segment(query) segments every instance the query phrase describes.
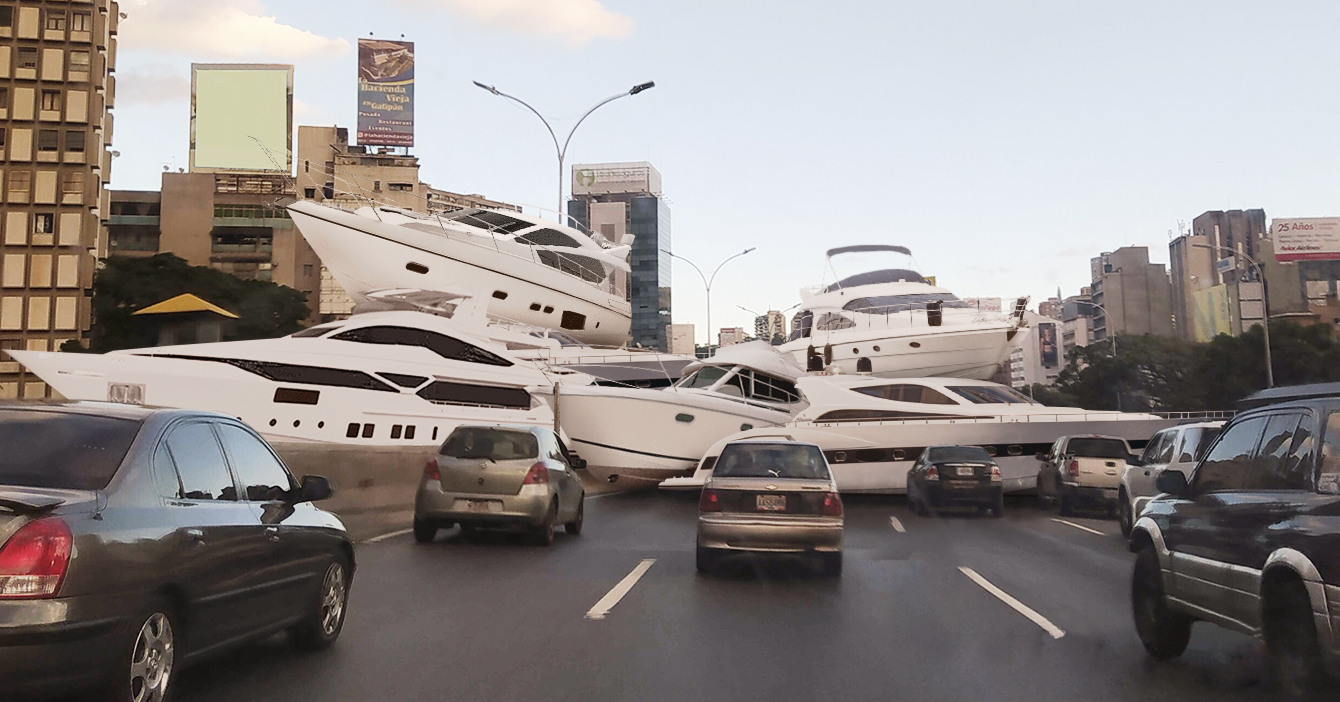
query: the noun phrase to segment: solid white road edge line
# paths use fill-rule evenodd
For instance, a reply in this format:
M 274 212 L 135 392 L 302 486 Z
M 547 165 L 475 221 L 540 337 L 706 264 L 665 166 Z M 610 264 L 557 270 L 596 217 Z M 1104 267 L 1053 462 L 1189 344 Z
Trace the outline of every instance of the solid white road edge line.
M 410 533 L 414 530 L 411 528 L 407 528 L 384 534 L 364 540 L 364 543 L 374 543 Z
M 900 533 L 905 533 L 906 529 L 901 522 L 896 516 L 890 516 L 890 521 L 892 528 L 896 531 Z
M 1066 525 L 1100 536 L 1108 536 L 1103 532 L 1066 520 L 1055 518 L 1051 518 L 1051 521 L 1057 522 Z
M 602 620 L 612 609 L 632 588 L 657 560 L 654 559 L 643 559 L 636 567 L 607 593 L 585 614 L 585 619 Z
M 1051 635 L 1055 640 L 1065 636 L 1064 632 L 1047 619 L 994 585 L 970 568 L 960 566 L 959 570 L 984 589 L 1023 615 Z

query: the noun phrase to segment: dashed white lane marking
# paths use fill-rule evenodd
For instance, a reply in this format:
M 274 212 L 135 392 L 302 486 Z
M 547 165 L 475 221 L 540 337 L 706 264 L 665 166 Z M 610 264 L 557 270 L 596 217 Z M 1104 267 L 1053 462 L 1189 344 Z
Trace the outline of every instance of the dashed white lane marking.
M 625 596 L 656 561 L 655 559 L 644 559 L 636 567 L 597 602 L 585 615 L 585 619 L 598 620 L 603 619 L 621 599 Z
M 1101 536 L 1108 536 L 1103 532 L 1067 520 L 1055 518 L 1051 518 L 1052 521 L 1073 527 L 1077 529 Z
M 890 516 L 890 524 L 894 530 L 900 533 L 905 533 L 906 529 L 901 522 L 896 516 Z
M 364 543 L 374 543 L 411 533 L 414 529 L 403 529 L 373 537 L 365 540 Z
M 970 568 L 960 566 L 959 570 L 984 589 L 1020 613 L 1051 635 L 1055 640 L 1064 636 L 1064 632 L 1044 617 L 994 585 Z

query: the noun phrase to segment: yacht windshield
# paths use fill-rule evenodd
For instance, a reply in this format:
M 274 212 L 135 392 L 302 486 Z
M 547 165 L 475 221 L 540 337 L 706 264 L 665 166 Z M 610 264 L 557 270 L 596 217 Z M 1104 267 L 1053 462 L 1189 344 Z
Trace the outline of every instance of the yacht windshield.
M 972 309 L 971 305 L 948 293 L 919 293 L 911 294 L 867 297 L 854 299 L 844 305 L 843 310 L 872 314 L 883 314 L 926 309 L 928 303 L 941 302 L 943 308 L 955 308 Z
M 806 338 L 810 336 L 813 323 L 813 312 L 806 310 L 797 315 L 793 321 L 793 330 L 787 341 L 793 341 L 802 338 Z
M 1025 396 L 1008 388 L 991 386 L 950 386 L 948 389 L 976 404 L 1037 404 Z
M 731 370 L 730 366 L 724 367 L 710 366 L 701 369 L 691 374 L 680 381 L 678 387 L 685 388 L 709 388 L 722 378 Z
M 329 333 L 337 329 L 341 328 L 342 324 L 328 324 L 311 327 L 294 333 L 290 336 L 296 338 L 311 337 L 319 337 Z
M 930 404 L 953 405 L 960 404 L 949 397 L 932 388 L 919 385 L 907 384 L 890 384 L 892 385 L 869 386 L 854 388 L 855 392 L 892 401 Z

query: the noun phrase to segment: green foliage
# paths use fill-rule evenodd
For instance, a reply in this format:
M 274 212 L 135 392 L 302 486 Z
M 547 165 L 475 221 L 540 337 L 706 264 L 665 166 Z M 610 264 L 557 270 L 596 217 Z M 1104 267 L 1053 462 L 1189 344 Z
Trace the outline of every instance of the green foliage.
M 1205 344 L 1161 337 L 1119 335 L 1116 341 L 1117 355 L 1113 357 L 1111 343 L 1101 342 L 1071 350 L 1053 392 L 1067 404 L 1096 410 L 1153 411 L 1231 410 L 1238 399 L 1266 386 L 1263 331 L 1259 324 L 1238 337 L 1220 335 Z M 1340 345 L 1332 338 L 1331 329 L 1323 324 L 1305 326 L 1278 319 L 1270 324 L 1275 385 L 1279 386 L 1340 380 Z
M 191 293 L 240 316 L 224 325 L 224 340 L 236 340 L 279 337 L 300 330 L 310 311 L 302 292 L 267 281 L 243 280 L 224 272 L 201 266 L 192 266 L 179 257 L 165 253 L 146 258 L 110 258 L 96 274 L 93 287 L 94 326 L 90 351 L 99 353 L 113 350 L 151 346 L 155 340 L 132 313 L 140 309 L 184 293 Z

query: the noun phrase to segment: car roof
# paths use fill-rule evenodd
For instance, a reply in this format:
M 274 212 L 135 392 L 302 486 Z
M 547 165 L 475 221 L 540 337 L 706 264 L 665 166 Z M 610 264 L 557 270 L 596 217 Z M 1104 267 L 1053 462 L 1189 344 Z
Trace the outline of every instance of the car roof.
M 1247 410 L 1286 404 L 1294 405 L 1296 401 L 1315 400 L 1340 400 L 1340 382 L 1332 382 L 1278 387 L 1260 390 L 1238 401 L 1238 409 Z
M 219 413 L 214 412 L 145 406 L 108 402 L 57 400 L 9 400 L 0 402 L 0 410 L 37 411 L 68 414 L 77 414 L 140 421 L 160 415 L 209 416 L 221 418 L 235 418 Z
M 777 439 L 749 438 L 729 442 L 726 446 L 747 444 L 764 445 L 784 445 L 807 446 L 816 448 L 820 448 L 818 445 L 810 442 L 804 442 L 782 439 Z
M 1116 436 L 1095 434 L 1074 434 L 1063 437 L 1067 440 L 1078 438 L 1110 439 L 1120 441 L 1126 441 L 1124 438 Z
M 531 425 L 504 423 L 465 423 L 457 426 L 453 429 L 453 433 L 458 430 L 465 429 L 506 429 L 534 433 L 538 431 L 548 432 L 552 433 L 552 429 Z

